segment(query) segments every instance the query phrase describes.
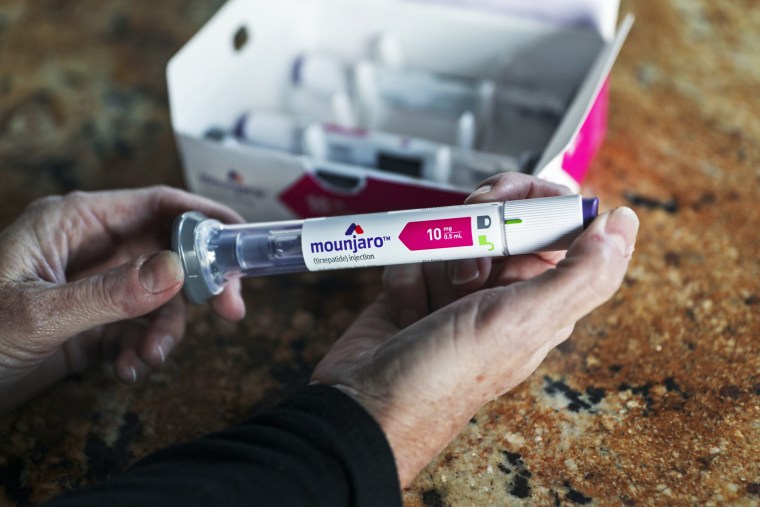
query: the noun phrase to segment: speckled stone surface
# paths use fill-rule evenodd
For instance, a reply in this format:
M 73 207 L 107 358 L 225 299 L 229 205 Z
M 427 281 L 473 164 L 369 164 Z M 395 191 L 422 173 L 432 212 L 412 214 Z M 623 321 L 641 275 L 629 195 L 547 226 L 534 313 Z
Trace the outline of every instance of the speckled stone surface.
M 454 442 L 420 476 L 404 496 L 406 507 L 497 505 L 760 505 L 760 154 L 760 12 L 754 0 L 715 2 L 704 0 L 623 1 L 621 12 L 633 12 L 638 19 L 612 74 L 610 133 L 592 168 L 584 193 L 600 197 L 605 208 L 626 203 L 638 211 L 642 224 L 635 256 L 624 285 L 614 299 L 578 324 L 572 338 L 549 356 L 536 373 L 519 388 L 483 408 Z M 223 324 L 202 307 L 191 308 L 187 339 L 163 367 L 133 389 L 117 385 L 105 366 L 68 380 L 0 422 L 0 505 L 36 502 L 115 473 L 154 449 L 234 423 L 252 411 L 262 411 L 306 381 L 313 366 L 378 289 L 379 270 L 291 276 L 250 281 L 244 289 L 250 315 L 240 325 Z M 50 193 L 164 183 L 183 184 L 169 124 L 164 76 L 165 61 L 215 10 L 221 1 L 5 1 L 0 2 L 0 226 L 5 225 L 33 198 Z

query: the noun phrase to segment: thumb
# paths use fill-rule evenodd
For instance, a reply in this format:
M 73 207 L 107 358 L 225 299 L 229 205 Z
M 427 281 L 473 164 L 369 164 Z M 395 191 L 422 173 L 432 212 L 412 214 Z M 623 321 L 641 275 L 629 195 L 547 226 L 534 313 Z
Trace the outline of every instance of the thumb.
M 621 207 L 601 215 L 573 242 L 564 260 L 554 269 L 549 270 L 517 287 L 519 301 L 533 307 L 529 314 L 536 314 L 536 306 L 542 310 L 543 315 L 551 315 L 551 323 L 542 319 L 541 325 L 549 324 L 555 331 L 569 326 L 611 298 L 621 285 L 632 255 L 640 222 L 631 208 Z
M 157 309 L 175 296 L 182 286 L 183 272 L 179 258 L 172 251 L 162 251 L 146 256 L 142 256 L 104 273 L 50 289 L 38 292 L 38 306 L 41 310 L 38 334 L 61 341 L 93 327 L 144 315 Z

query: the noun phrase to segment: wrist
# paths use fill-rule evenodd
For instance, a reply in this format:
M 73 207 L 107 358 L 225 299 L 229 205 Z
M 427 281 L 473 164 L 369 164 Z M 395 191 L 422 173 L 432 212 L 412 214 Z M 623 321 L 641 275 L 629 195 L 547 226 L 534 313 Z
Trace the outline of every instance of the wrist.
M 412 404 L 405 403 L 400 400 L 393 401 L 366 394 L 344 384 L 337 384 L 333 386 L 359 403 L 375 420 L 381 428 L 388 442 L 393 454 L 400 484 L 402 488 L 409 486 L 422 469 L 457 435 L 469 418 L 465 418 L 463 422 L 454 417 L 439 422 L 431 416 L 439 410 L 432 406 L 426 407 L 427 403 L 421 399 Z

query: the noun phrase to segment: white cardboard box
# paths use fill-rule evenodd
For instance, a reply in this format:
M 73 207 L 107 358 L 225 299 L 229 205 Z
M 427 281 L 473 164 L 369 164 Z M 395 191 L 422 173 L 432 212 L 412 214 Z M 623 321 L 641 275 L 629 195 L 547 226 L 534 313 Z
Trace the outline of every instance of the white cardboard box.
M 309 50 L 327 50 L 351 60 L 365 56 L 379 33 L 393 33 L 402 43 L 405 64 L 420 69 L 481 79 L 503 76 L 570 97 L 564 116 L 549 128 L 524 124 L 511 125 L 506 137 L 517 155 L 528 146 L 540 154 L 531 172 L 541 178 L 562 183 L 577 191 L 606 132 L 608 74 L 633 21 L 627 17 L 615 36 L 618 0 L 450 0 L 448 4 L 460 3 L 477 9 L 441 4 L 446 0 L 419 0 L 415 2 L 391 0 L 230 0 L 168 63 L 167 74 L 172 122 L 188 186 L 192 191 L 231 205 L 250 221 L 273 220 L 459 204 L 474 188 L 425 181 L 360 167 L 324 168 L 303 156 L 245 145 L 214 142 L 203 136 L 211 126 L 230 126 L 247 109 L 286 110 L 288 95 L 285 91 L 294 59 Z M 237 51 L 233 39 L 242 27 L 248 34 L 248 42 Z M 345 184 L 334 185 L 336 177 Z

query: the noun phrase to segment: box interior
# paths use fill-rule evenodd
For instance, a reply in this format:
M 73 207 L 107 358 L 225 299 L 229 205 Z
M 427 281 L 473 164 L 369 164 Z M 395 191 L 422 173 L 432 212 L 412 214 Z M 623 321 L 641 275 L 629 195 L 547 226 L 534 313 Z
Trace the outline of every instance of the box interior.
M 509 16 L 496 16 L 446 7 L 378 1 L 331 0 L 316 2 L 293 0 L 266 2 L 240 0 L 227 4 L 170 63 L 169 74 L 173 118 L 176 131 L 198 138 L 212 126 L 229 127 L 246 109 L 288 113 L 289 85 L 293 62 L 300 55 L 316 52 L 327 52 L 348 62 L 368 57 L 378 36 L 389 33 L 401 44 L 405 67 L 465 78 L 498 80 L 505 86 L 548 96 L 569 104 L 594 60 L 606 43 L 601 35 L 591 27 L 564 27 L 551 23 Z M 490 135 L 480 143 L 479 150 L 518 158 L 528 152 L 541 153 L 557 128 L 559 118 L 526 113 L 519 109 L 503 108 L 494 117 Z M 247 42 L 238 50 L 233 42 L 242 29 L 247 33 Z

